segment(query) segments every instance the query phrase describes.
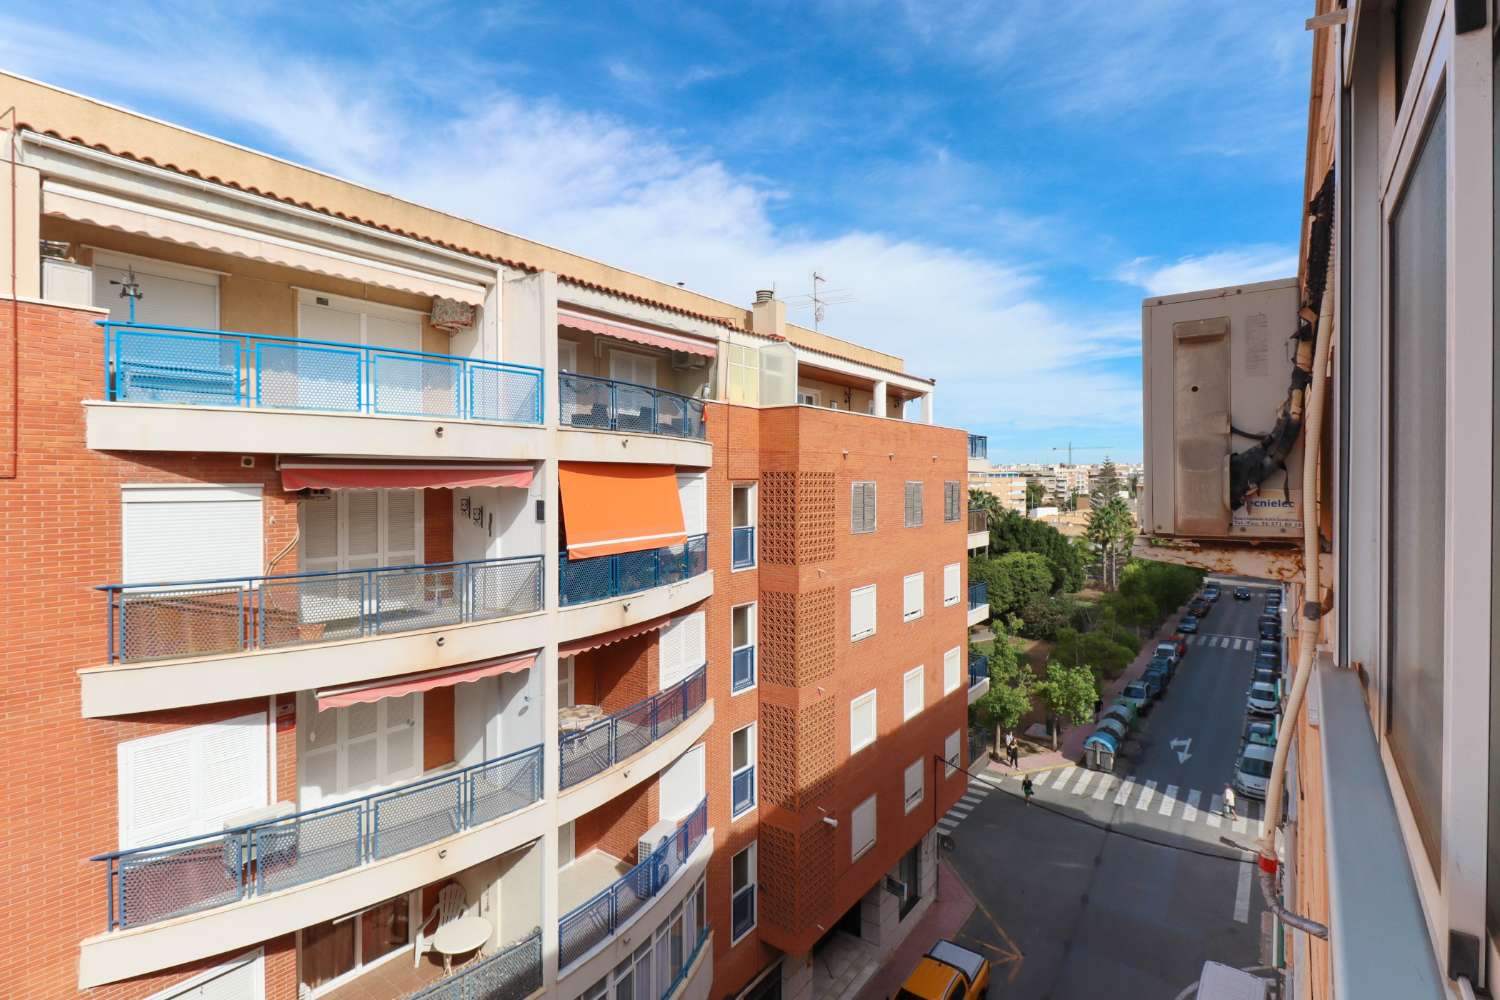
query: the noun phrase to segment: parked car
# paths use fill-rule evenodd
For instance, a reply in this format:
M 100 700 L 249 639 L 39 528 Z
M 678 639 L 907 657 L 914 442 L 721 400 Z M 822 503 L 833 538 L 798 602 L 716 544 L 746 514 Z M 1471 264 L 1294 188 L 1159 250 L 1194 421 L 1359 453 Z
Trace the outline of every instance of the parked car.
M 1262 682 L 1254 682 L 1247 693 L 1247 708 L 1252 715 L 1273 716 L 1279 711 L 1279 697 L 1275 686 Z
M 1211 609 L 1210 603 L 1200 597 L 1190 602 L 1187 609 L 1187 613 L 1199 617 L 1206 617 L 1209 613 Z
M 1251 593 L 1249 589 L 1245 587 L 1237 587 L 1233 592 L 1233 598 L 1237 601 L 1248 601 L 1251 597 Z
M 1203 589 L 1202 597 L 1210 603 L 1214 603 L 1219 599 L 1220 593 L 1218 586 L 1215 584 L 1209 584 Z
M 1281 660 L 1282 650 L 1280 639 L 1271 639 L 1263 638 L 1258 641 L 1257 648 L 1257 656 L 1268 654 L 1274 656 L 1279 665 Z
M 1233 787 L 1242 794 L 1249 797 L 1263 800 L 1266 796 L 1268 780 L 1271 773 L 1275 752 L 1274 748 L 1260 745 L 1248 744 L 1242 751 L 1237 762 L 1233 779 Z
M 1162 668 L 1155 668 L 1146 670 L 1140 681 L 1145 684 L 1152 699 L 1156 699 L 1163 696 L 1169 680 L 1167 673 Z
M 1265 601 L 1267 607 L 1279 607 L 1282 602 L 1282 595 L 1280 589 L 1271 589 L 1266 592 Z
M 1169 641 L 1174 644 L 1178 651 L 1178 655 L 1179 661 L 1185 659 L 1187 652 L 1187 646 L 1186 637 L 1179 632 L 1173 634 Z
M 1143 715 L 1149 712 L 1153 702 L 1154 696 L 1145 683 L 1140 680 L 1129 682 L 1120 693 L 1119 700 L 1131 703 L 1135 707 L 1138 714 Z
M 1182 649 L 1175 641 L 1162 641 L 1157 644 L 1152 658 L 1166 657 L 1172 660 L 1174 664 L 1180 661 L 1182 654 Z
M 1199 620 L 1197 616 L 1190 614 L 1182 618 L 1178 625 L 1178 630 L 1183 633 L 1188 634 L 1197 634 L 1199 626 Z
M 1281 626 L 1279 620 L 1263 618 L 1259 621 L 1258 628 L 1258 633 L 1261 639 L 1279 640 L 1281 637 Z
M 990 966 L 987 960 L 977 953 L 943 938 L 936 942 L 911 973 L 896 996 L 895 1000 L 966 1000 L 970 997 L 986 997 L 990 976 Z
M 1265 684 L 1275 689 L 1279 680 L 1279 673 L 1274 672 L 1270 669 L 1257 665 L 1252 677 L 1252 684 Z
M 1275 679 L 1281 679 L 1281 664 L 1279 656 L 1269 653 L 1257 652 L 1255 662 L 1256 671 L 1266 670 L 1270 671 Z
M 1276 726 L 1274 720 L 1268 721 L 1257 721 L 1251 720 L 1246 727 L 1243 742 L 1247 745 L 1275 747 L 1277 739 Z
M 1175 674 L 1177 663 L 1176 658 L 1162 655 L 1158 655 L 1153 657 L 1147 667 L 1148 671 L 1154 669 L 1160 669 L 1166 673 L 1169 681 Z

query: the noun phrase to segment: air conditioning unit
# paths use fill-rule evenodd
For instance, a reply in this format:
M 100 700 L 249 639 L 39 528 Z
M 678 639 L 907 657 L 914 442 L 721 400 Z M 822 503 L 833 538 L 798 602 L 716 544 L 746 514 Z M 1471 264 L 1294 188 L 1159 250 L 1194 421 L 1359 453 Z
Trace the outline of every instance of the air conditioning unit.
M 1299 287 L 1295 278 L 1148 299 L 1143 302 L 1143 375 L 1145 398 L 1145 476 L 1139 514 L 1143 534 L 1165 538 L 1299 541 L 1302 529 L 1302 445 L 1300 437 L 1279 461 L 1265 438 L 1277 427 L 1296 379 L 1294 357 L 1299 322 Z
M 656 824 L 646 831 L 638 841 L 636 859 L 637 864 L 642 863 L 673 835 L 675 831 L 675 824 L 670 821 L 661 821 Z
M 709 360 L 707 356 L 688 352 L 672 351 L 670 357 L 670 366 L 673 371 L 685 371 L 700 370 L 706 367 Z

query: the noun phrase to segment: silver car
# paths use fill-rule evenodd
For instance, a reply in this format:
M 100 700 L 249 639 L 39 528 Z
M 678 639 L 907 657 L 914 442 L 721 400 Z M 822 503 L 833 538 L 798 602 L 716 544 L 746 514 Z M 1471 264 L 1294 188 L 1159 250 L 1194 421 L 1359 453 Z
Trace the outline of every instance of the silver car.
M 1279 700 L 1277 691 L 1274 685 L 1263 682 L 1257 682 L 1252 684 L 1247 694 L 1247 707 L 1251 714 L 1266 716 L 1275 716 L 1279 709 Z
M 1249 743 L 1244 749 L 1237 762 L 1232 786 L 1242 794 L 1252 798 L 1264 800 L 1275 754 L 1274 748 Z

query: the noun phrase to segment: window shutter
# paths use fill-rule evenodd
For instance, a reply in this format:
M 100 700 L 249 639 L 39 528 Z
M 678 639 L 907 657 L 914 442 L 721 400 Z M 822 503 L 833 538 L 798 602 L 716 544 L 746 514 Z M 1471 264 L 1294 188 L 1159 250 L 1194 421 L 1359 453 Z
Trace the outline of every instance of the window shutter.
M 338 498 L 331 495 L 322 499 L 310 499 L 299 504 L 302 516 L 300 547 L 300 568 L 305 572 L 335 571 L 339 568 L 338 517 Z
M 875 531 L 877 527 L 877 484 L 873 482 L 865 482 L 865 495 L 863 504 L 864 516 L 864 531 Z
M 686 534 L 690 536 L 706 533 L 706 476 L 702 473 L 686 473 L 677 475 L 678 490 L 683 516 Z
M 876 830 L 877 797 L 872 795 L 854 808 L 851 819 L 851 859 L 857 859 L 875 844 Z
M 903 581 L 903 620 L 909 621 L 922 617 L 924 610 L 925 573 L 918 573 L 906 576 Z
M 185 729 L 170 734 L 119 743 L 117 750 L 119 767 L 120 848 L 139 847 L 189 836 L 194 832 L 192 730 Z
M 257 576 L 264 570 L 261 486 L 122 487 L 121 498 L 123 528 L 123 583 L 158 583 Z
M 943 589 L 944 593 L 943 600 L 944 606 L 950 606 L 959 602 L 961 583 L 960 566 L 957 562 L 945 566 L 943 572 Z
M 379 516 L 380 501 L 378 492 L 373 490 L 349 490 L 343 492 L 345 507 L 345 567 L 352 569 L 372 568 L 380 564 L 380 552 L 381 534 Z
M 198 730 L 196 747 L 198 796 L 199 832 L 206 832 L 220 827 L 226 818 L 267 804 L 267 756 L 265 715 L 257 714 L 223 722 L 194 728 Z
M 903 721 L 908 720 L 920 713 L 923 707 L 925 671 L 924 667 L 919 666 L 903 675 Z
M 919 758 L 906 768 L 904 777 L 905 803 L 905 812 L 910 813 L 922 800 L 924 795 L 925 773 L 925 760 Z
M 381 564 L 392 566 L 409 565 L 419 562 L 420 545 L 419 541 L 421 490 L 385 490 L 384 494 L 386 505 L 385 549 Z
M 876 717 L 877 699 L 876 692 L 870 691 L 854 699 L 851 703 L 851 753 L 856 752 L 874 741 L 876 737 Z
M 418 730 L 417 719 L 421 706 L 421 695 L 414 693 L 398 698 L 384 699 L 385 715 L 384 749 L 386 758 L 381 778 L 383 783 L 403 778 L 418 776 L 422 770 L 417 739 Z
M 943 688 L 945 696 L 960 687 L 962 667 L 960 647 L 955 647 L 944 653 L 943 680 Z
M 659 819 L 677 821 L 689 815 L 705 797 L 705 745 L 700 743 L 689 749 L 663 771 L 660 780 L 660 794 Z
M 876 589 L 874 585 L 851 590 L 851 641 L 867 637 L 876 631 Z
M 706 662 L 706 613 L 701 611 L 670 622 L 662 631 L 659 643 L 659 686 L 664 689 L 681 680 Z
M 914 483 L 915 517 L 914 526 L 921 526 L 924 522 L 924 510 L 923 505 L 924 501 L 923 486 L 921 482 Z
M 945 771 L 945 778 L 950 777 L 956 772 L 960 762 L 960 730 L 955 730 L 945 739 L 944 756 L 946 762 Z

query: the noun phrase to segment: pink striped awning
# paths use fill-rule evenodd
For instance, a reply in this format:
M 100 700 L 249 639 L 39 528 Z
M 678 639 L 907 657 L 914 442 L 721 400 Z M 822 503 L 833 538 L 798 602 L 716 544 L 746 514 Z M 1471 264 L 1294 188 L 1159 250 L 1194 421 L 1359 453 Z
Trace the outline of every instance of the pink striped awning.
M 529 488 L 534 478 L 534 468 L 530 465 L 435 463 L 331 462 L 284 462 L 281 466 L 283 489 L 287 491 L 307 489 L 440 488 L 465 488 L 487 486 Z
M 650 346 L 714 358 L 717 353 L 717 344 L 665 332 L 652 330 L 616 321 L 610 321 L 565 310 L 558 310 L 558 326 Z
M 321 711 L 364 703 L 476 681 L 486 677 L 530 669 L 536 661 L 535 653 L 521 656 L 486 660 L 444 669 L 402 675 L 378 681 L 316 690 L 317 708 Z

